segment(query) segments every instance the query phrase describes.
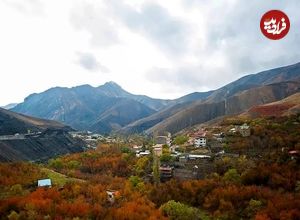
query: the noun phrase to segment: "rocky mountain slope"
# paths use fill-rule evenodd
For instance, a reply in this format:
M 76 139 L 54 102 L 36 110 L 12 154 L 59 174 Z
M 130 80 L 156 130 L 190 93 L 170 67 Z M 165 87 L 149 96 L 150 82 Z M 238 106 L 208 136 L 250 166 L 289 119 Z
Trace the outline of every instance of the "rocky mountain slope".
M 32 117 L 21 114 L 18 114 L 14 112 L 0 108 L 0 135 L 13 135 L 17 133 L 28 133 L 28 131 L 33 132 L 40 132 L 50 128 L 53 129 L 58 129 L 67 131 L 72 130 L 70 127 L 55 121 L 46 120 Z
M 151 115 L 156 112 L 155 111 L 141 103 L 134 101 L 135 100 L 122 99 L 122 100 L 101 114 L 94 123 L 90 126 L 91 130 L 101 133 L 105 133 L 108 131 L 112 131 L 119 130 L 119 129 L 133 121 L 135 121 L 141 118 L 145 117 L 145 115 Z
M 71 128 L 55 121 L 44 120 L 26 116 L 5 110 L 0 108 L 0 161 L 18 161 L 22 160 L 39 161 L 45 161 L 52 157 L 59 155 L 83 151 L 85 144 L 80 140 L 72 138 L 67 132 L 72 130 Z
M 163 131 L 168 131 L 172 133 L 175 133 L 190 126 L 205 122 L 221 116 L 237 114 L 242 112 L 254 106 L 255 106 L 280 100 L 293 94 L 300 91 L 300 82 L 283 82 L 254 88 L 240 92 L 237 94 L 219 102 L 212 102 L 208 100 L 204 102 L 196 102 L 192 104 L 186 108 L 180 111 L 168 118 L 157 124 L 146 131 L 148 133 L 160 133 Z
M 284 98 L 299 91 L 300 73 L 300 63 L 295 64 L 246 76 L 239 79 L 214 91 L 212 91 L 210 95 L 203 99 L 184 104 L 184 106 L 180 105 L 173 105 L 170 109 L 166 109 L 151 116 L 130 124 L 121 130 L 127 132 L 145 131 L 150 134 L 167 130 L 171 132 L 177 132 L 189 126 L 204 122 L 220 116 L 231 114 L 236 114 L 244 111 L 254 106 L 276 101 Z
M 266 85 L 283 82 L 290 81 L 300 81 L 300 63 L 291 65 L 287 66 L 273 69 L 254 74 L 247 75 L 233 82 L 228 84 L 213 92 L 208 98 L 210 101 L 214 102 L 218 101 L 223 100 L 236 94 L 242 91 Z
M 241 115 L 253 117 L 272 116 L 282 116 L 295 114 L 300 113 L 300 94 L 299 92 L 297 93 L 292 95 L 286 98 L 279 101 L 274 102 L 263 105 L 261 105 L 255 106 L 249 109 L 246 113 L 245 113 Z
M 134 95 L 124 90 L 114 82 L 110 82 L 98 87 L 94 87 L 86 85 L 70 88 L 53 88 L 39 94 L 33 94 L 26 98 L 24 102 L 11 109 L 14 111 L 43 118 L 61 121 L 75 128 L 82 130 L 89 130 L 102 133 L 108 133 L 114 131 L 125 133 L 145 132 L 150 133 L 160 132 L 164 130 L 176 132 L 184 128 L 195 124 L 204 122 L 223 115 L 233 114 L 237 114 L 255 106 L 277 101 L 295 93 L 299 91 L 300 73 L 300 63 L 297 64 L 265 71 L 255 74 L 245 76 L 216 90 L 201 93 L 195 92 L 174 100 L 153 99 L 149 97 L 140 95 Z
M 159 123 L 172 116 L 178 112 L 185 109 L 186 107 L 190 106 L 193 102 L 198 101 L 204 100 L 208 97 L 214 92 L 212 91 L 208 91 L 210 92 L 198 92 L 192 93 L 177 99 L 173 100 L 169 106 L 149 116 L 136 121 L 132 123 L 131 123 L 119 130 L 120 133 L 140 133 L 145 131 L 149 129 Z
M 167 105 L 168 101 L 164 100 L 153 99 L 146 96 L 133 95 L 127 92 L 115 83 L 110 82 L 98 87 L 94 87 L 86 85 L 70 88 L 64 88 L 58 87 L 50 89 L 42 93 L 29 95 L 23 102 L 12 109 L 13 111 L 37 117 L 59 121 L 67 124 L 77 129 L 84 130 L 90 130 L 96 132 L 110 133 L 115 128 L 119 128 L 138 119 L 148 116 Z M 114 117 L 113 121 L 108 120 L 110 115 Z

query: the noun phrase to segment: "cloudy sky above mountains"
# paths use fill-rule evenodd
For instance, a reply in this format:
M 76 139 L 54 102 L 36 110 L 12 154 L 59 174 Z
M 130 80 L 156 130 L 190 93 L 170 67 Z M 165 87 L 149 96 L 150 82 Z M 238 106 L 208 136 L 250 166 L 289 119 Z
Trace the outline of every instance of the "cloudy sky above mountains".
M 58 86 L 70 87 L 83 84 L 98 86 L 108 81 L 115 81 L 129 92 L 159 98 L 175 98 L 196 91 L 204 91 L 217 88 L 244 75 L 258 72 L 263 70 L 300 62 L 300 14 L 300 2 L 296 0 L 277 1 L 269 0 L 254 0 L 250 1 L 228 0 L 219 1 L 199 0 L 83 0 L 0 0 L 0 70 L 1 74 L 0 87 L 0 105 L 15 102 L 20 102 L 28 95 L 35 92 L 41 92 L 51 87 Z M 283 39 L 278 41 L 267 40 L 260 32 L 259 23 L 262 15 L 272 9 L 282 10 L 289 16 L 291 23 L 290 33 Z

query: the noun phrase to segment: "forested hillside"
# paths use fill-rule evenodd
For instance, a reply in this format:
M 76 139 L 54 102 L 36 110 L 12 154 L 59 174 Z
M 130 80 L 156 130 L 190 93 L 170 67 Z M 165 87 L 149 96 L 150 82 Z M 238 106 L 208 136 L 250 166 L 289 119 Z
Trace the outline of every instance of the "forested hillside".
M 300 115 L 286 117 L 247 119 L 247 123 L 251 126 L 251 136 L 243 137 L 237 134 L 226 134 L 224 149 L 229 154 L 239 155 L 234 157 L 226 156 L 212 158 L 211 162 L 214 168 L 204 179 L 176 180 L 165 181 L 161 182 L 155 178 L 155 172 L 150 176 L 155 166 L 155 156 L 137 158 L 131 150 L 130 144 L 110 144 L 100 143 L 97 150 L 74 154 L 49 160 L 48 165 L 41 165 L 25 163 L 12 163 L 0 164 L 0 191 L 0 207 L 1 219 L 33 219 L 48 218 L 63 219 L 67 218 L 100 219 L 256 219 L 300 219 L 300 165 L 299 154 L 300 122 Z M 220 125 L 219 129 L 226 129 L 233 124 L 240 124 L 246 122 L 239 118 L 226 118 Z M 54 185 L 50 188 L 37 188 L 36 181 L 43 178 L 51 178 Z M 107 192 L 113 190 L 115 197 L 113 203 L 109 202 Z M 152 144 L 145 140 L 144 147 L 148 148 Z M 184 143 L 186 139 L 181 142 L 177 137 L 177 144 Z

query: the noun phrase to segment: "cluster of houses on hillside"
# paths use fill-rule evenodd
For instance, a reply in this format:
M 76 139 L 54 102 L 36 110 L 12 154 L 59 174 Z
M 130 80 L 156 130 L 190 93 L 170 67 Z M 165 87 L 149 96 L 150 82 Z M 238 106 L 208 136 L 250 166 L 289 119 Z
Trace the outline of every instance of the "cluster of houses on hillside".
M 162 181 L 167 180 L 175 176 L 179 179 L 182 175 L 180 173 L 184 172 L 186 177 L 190 170 L 194 169 L 193 173 L 197 172 L 197 176 L 192 176 L 189 174 L 190 178 L 195 178 L 199 177 L 198 172 L 202 172 L 206 169 L 202 169 L 203 165 L 207 166 L 208 162 L 211 158 L 210 151 L 207 150 L 208 154 L 202 154 L 190 152 L 183 152 L 178 150 L 182 147 L 173 143 L 172 142 L 171 136 L 172 135 L 168 134 L 164 136 L 157 136 L 153 139 L 154 145 L 150 149 L 146 149 L 141 146 L 133 146 L 132 149 L 135 153 L 137 157 L 142 157 L 152 155 L 159 158 L 167 151 L 170 156 L 174 158 L 171 162 L 162 162 L 159 167 L 160 177 Z M 197 131 L 190 135 L 186 145 L 190 146 L 194 149 L 202 149 L 207 148 L 207 138 L 205 130 L 202 129 Z M 199 164 L 195 167 L 201 167 L 198 169 L 194 168 L 187 165 L 191 163 Z
M 176 168 L 172 167 L 175 164 L 185 168 L 180 171 L 187 173 L 186 168 L 190 164 L 196 165 L 188 168 L 190 172 L 193 168 L 194 172 L 201 170 L 202 174 L 207 169 L 210 160 L 214 157 L 221 157 L 226 154 L 223 145 L 226 134 L 238 134 L 244 137 L 250 136 L 250 126 L 244 124 L 239 126 L 229 127 L 227 131 L 220 127 L 215 129 L 210 129 L 200 128 L 192 131 L 186 134 L 188 138 L 187 142 L 177 146 L 172 140 L 171 133 L 166 133 L 163 135 L 156 135 L 153 139 L 153 144 L 151 147 L 147 146 L 137 145 L 131 146 L 131 150 L 135 153 L 136 157 L 146 157 L 151 155 L 160 159 L 165 154 L 172 157 L 174 162 L 171 167 L 170 164 L 162 164 L 159 170 L 163 178 L 168 178 L 171 176 L 176 175 Z M 71 132 L 70 134 L 74 137 L 80 138 L 86 141 L 90 148 L 96 148 L 98 141 L 104 141 L 107 143 L 119 143 L 116 138 L 109 137 L 105 137 L 99 134 L 93 134 L 89 132 Z
M 170 149 L 171 145 L 171 135 L 170 133 L 166 133 L 168 134 L 164 136 L 158 136 L 154 137 L 154 141 L 155 145 L 152 146 L 152 150 L 154 155 L 159 157 L 161 156 L 163 151 L 163 147 L 164 145 L 169 147 Z M 148 150 L 142 150 L 142 146 L 135 146 L 137 145 L 133 146 L 133 149 L 136 154 L 137 157 L 147 156 L 151 154 L 152 153 Z
M 136 155 L 136 157 L 140 157 L 147 156 L 151 154 L 150 150 L 144 149 L 146 150 L 142 150 L 142 146 L 134 146 L 133 149 Z M 155 144 L 157 145 L 153 145 L 152 148 L 153 155 L 158 156 L 156 157 L 160 157 L 162 154 L 163 149 L 163 145 L 161 144 Z
M 68 133 L 74 138 L 79 138 L 86 142 L 87 144 L 87 148 L 95 149 L 97 146 L 99 142 L 112 143 L 116 143 L 121 141 L 116 139 L 116 138 L 109 136 L 104 136 L 100 134 L 93 133 L 89 131 L 74 131 Z
M 215 129 L 220 131 L 213 133 L 211 130 L 209 133 L 206 129 L 202 128 L 193 131 L 187 134 L 188 140 L 186 144 L 184 144 L 186 151 L 184 152 L 180 152 L 176 151 L 180 148 L 180 146 L 173 144 L 171 140 L 166 137 L 160 137 L 155 140 L 159 140 L 159 144 L 153 145 L 153 154 L 157 156 L 162 155 L 162 145 L 164 144 L 168 145 L 171 156 L 175 157 L 177 162 L 173 163 L 182 168 L 174 168 L 167 166 L 160 167 L 161 177 L 166 178 L 173 176 L 179 178 L 183 176 L 191 178 L 201 178 L 212 170 L 212 166 L 211 159 L 214 157 L 231 156 L 235 157 L 235 154 L 229 154 L 224 151 L 223 145 L 226 136 L 225 132 L 232 132 L 237 133 L 243 137 L 247 137 L 251 134 L 249 125 L 243 124 L 243 125 L 234 127 L 234 130 L 231 129 L 227 131 L 220 129 Z
M 171 134 L 167 133 L 166 135 L 156 136 L 153 139 L 153 144 L 150 148 L 149 146 L 135 145 L 131 146 L 131 150 L 135 153 L 136 157 L 143 157 L 152 156 L 160 161 L 158 168 L 161 181 L 169 180 L 170 178 L 183 179 L 199 179 L 203 178 L 210 173 L 213 172 L 214 167 L 213 166 L 212 159 L 224 156 L 224 155 L 228 156 L 223 148 L 223 144 L 227 134 L 237 134 L 247 138 L 251 134 L 249 125 L 243 123 L 243 125 L 227 128 L 227 131 L 221 131 L 221 129 L 209 130 L 202 128 L 193 131 L 187 134 L 188 139 L 186 143 L 177 146 L 172 140 Z M 70 134 L 74 137 L 80 138 L 89 143 L 92 148 L 100 141 L 104 141 L 107 143 L 115 143 L 119 141 L 111 137 L 105 137 L 99 134 L 93 134 L 89 132 L 71 132 Z M 112 190 L 107 190 L 108 202 L 113 204 L 118 196 L 119 192 Z M 52 183 L 50 179 L 43 179 L 38 181 L 38 187 L 51 187 Z M 299 151 L 288 151 L 291 158 L 299 158 Z M 168 156 L 172 156 L 172 160 L 165 162 L 165 160 L 159 160 L 167 152 Z

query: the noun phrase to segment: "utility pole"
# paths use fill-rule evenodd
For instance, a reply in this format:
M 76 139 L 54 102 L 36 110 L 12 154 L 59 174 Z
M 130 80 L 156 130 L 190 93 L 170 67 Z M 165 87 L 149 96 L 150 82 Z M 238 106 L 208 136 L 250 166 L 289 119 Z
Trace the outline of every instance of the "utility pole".
M 155 184 L 161 183 L 160 182 L 160 175 L 159 168 L 160 164 L 159 159 L 156 155 L 153 155 L 153 179 Z

